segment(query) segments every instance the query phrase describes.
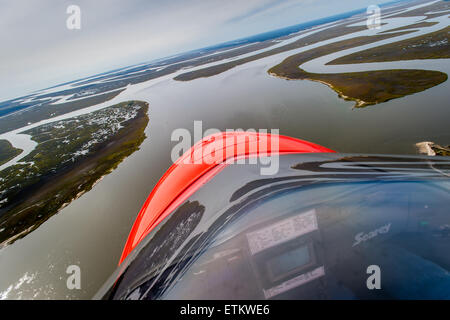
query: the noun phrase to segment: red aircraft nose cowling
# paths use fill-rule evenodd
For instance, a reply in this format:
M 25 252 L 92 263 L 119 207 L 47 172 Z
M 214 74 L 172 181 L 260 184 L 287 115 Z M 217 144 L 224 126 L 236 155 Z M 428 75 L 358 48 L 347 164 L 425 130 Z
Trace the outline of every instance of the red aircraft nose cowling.
M 285 136 L 253 132 L 223 132 L 208 136 L 198 142 L 180 157 L 166 172 L 156 185 L 145 202 L 138 215 L 131 230 L 120 259 L 119 265 L 138 244 L 147 235 L 164 219 L 203 185 L 212 178 L 233 160 L 240 158 L 244 158 L 275 155 L 305 153 L 336 153 L 334 151 L 313 143 Z

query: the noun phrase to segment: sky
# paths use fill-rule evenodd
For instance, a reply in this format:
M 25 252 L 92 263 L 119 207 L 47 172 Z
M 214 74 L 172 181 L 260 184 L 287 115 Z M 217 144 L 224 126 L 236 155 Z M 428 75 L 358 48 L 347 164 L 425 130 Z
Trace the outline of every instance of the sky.
M 114 69 L 244 37 L 349 11 L 387 2 L 387 0 L 175 0 L 156 1 L 150 0 L 0 0 L 0 101 L 22 96 L 36 90 Z M 69 5 L 77 5 L 81 10 L 81 30 L 68 30 L 66 22 L 70 15 L 66 12 Z

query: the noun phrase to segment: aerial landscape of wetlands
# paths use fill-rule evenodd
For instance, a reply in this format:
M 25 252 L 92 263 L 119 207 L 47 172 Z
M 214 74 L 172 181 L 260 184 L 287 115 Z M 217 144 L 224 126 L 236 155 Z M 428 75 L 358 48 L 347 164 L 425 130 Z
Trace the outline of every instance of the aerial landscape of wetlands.
M 116 269 L 123 248 L 138 212 L 149 194 L 172 163 L 173 131 L 183 127 L 194 135 L 194 121 L 202 120 L 203 130 L 214 128 L 224 131 L 228 128 L 278 128 L 281 135 L 303 139 L 345 154 L 378 154 L 441 157 L 450 156 L 450 43 L 450 0 L 413 0 L 409 1 L 374 2 L 381 11 L 380 19 L 368 24 L 368 7 L 373 3 L 353 1 L 350 7 L 339 5 L 319 16 L 303 16 L 254 32 L 259 25 L 255 22 L 248 33 L 244 27 L 238 31 L 180 48 L 178 52 L 146 58 L 142 43 L 153 39 L 138 39 L 131 28 L 116 38 L 109 38 L 111 52 L 115 45 L 125 52 L 135 40 L 139 60 L 123 60 L 95 70 L 90 75 L 73 71 L 74 76 L 52 77 L 58 67 L 46 70 L 44 62 L 36 62 L 36 70 L 30 77 L 38 84 L 19 90 L 10 79 L 1 81 L 0 102 L 0 294 L 0 299 L 91 299 Z M 83 284 L 80 290 L 70 290 L 66 285 L 68 265 L 80 266 Z M 264 7 L 245 8 L 254 11 L 249 19 L 236 12 L 225 19 L 238 23 L 250 19 L 267 19 Z M 92 14 L 80 4 L 82 21 L 81 30 L 66 31 L 83 34 L 96 26 Z M 69 51 L 83 55 L 83 62 L 66 62 L 79 70 L 92 56 L 73 46 Z M 5 78 L 16 71 L 3 53 L 0 69 Z M 39 55 L 39 47 L 24 58 L 24 77 L 32 66 L 27 60 Z M 275 15 L 294 10 L 293 0 L 276 8 Z M 183 26 L 181 21 L 175 39 L 183 38 Z M 68 15 L 62 5 L 62 29 Z M 48 79 L 59 79 L 39 82 L 40 73 Z M 130 38 L 122 45 L 120 36 Z M 54 56 L 50 55 L 46 63 L 51 64 Z M 44 42 L 38 46 L 52 45 Z M 11 51 L 18 51 L 10 44 Z

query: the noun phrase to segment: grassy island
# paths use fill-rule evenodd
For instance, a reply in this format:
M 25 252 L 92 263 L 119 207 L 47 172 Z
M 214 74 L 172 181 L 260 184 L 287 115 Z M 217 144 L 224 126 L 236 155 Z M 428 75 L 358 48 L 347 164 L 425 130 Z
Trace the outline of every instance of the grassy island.
M 140 101 L 131 101 L 122 103 L 87 114 L 43 125 L 24 132 L 31 135 L 38 144 L 35 149 L 18 163 L 0 171 L 0 245 L 6 245 L 24 236 L 36 228 L 72 201 L 91 189 L 101 178 L 112 171 L 128 156 L 137 150 L 146 137 L 144 132 L 149 120 L 147 114 L 148 104 Z
M 21 153 L 23 151 L 20 149 L 14 148 L 9 141 L 5 140 L 0 140 L 0 165 L 2 165 L 7 162 L 9 161 Z

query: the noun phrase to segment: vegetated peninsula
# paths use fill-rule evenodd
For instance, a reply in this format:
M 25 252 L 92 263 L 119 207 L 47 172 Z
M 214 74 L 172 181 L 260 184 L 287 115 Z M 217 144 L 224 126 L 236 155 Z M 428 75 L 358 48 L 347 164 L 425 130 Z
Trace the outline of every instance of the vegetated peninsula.
M 446 81 L 448 77 L 447 74 L 438 71 L 420 70 L 387 70 L 360 72 L 340 73 L 331 74 L 309 73 L 299 67 L 302 64 L 313 59 L 335 52 L 359 46 L 365 44 L 384 39 L 388 35 L 394 35 L 393 34 L 381 34 L 374 36 L 367 36 L 341 41 L 290 56 L 279 64 L 269 69 L 268 74 L 290 80 L 308 80 L 320 82 L 328 86 L 338 93 L 339 97 L 351 101 L 355 101 L 355 107 L 363 107 L 388 101 L 397 98 L 423 91 Z M 423 46 L 416 52 L 429 50 L 430 46 Z M 361 60 L 359 62 L 371 62 Z
M 12 159 L 18 155 L 22 152 L 22 150 L 17 148 L 14 148 L 9 141 L 5 140 L 0 140 L 0 165 L 2 165 Z
M 6 168 L 0 172 L 0 246 L 7 245 L 31 232 L 69 203 L 91 189 L 101 178 L 111 172 L 128 156 L 137 150 L 146 137 L 144 132 L 149 120 L 147 115 L 148 103 L 139 101 L 130 101 L 111 106 L 91 113 L 42 125 L 24 132 L 30 135 L 38 144 L 35 149 L 16 164 Z
M 407 30 L 411 29 L 422 28 L 432 26 L 436 24 L 438 24 L 438 22 L 435 22 L 423 21 L 417 23 L 404 26 L 392 29 L 390 29 L 380 32 L 382 33 L 393 32 Z
M 402 41 L 395 42 L 347 55 L 334 60 L 328 63 L 329 65 L 362 63 L 394 61 L 405 60 L 428 59 L 443 59 L 450 58 L 450 26 L 437 31 Z
M 419 153 L 424 154 L 431 156 L 450 156 L 450 145 L 446 146 L 442 146 L 430 141 L 423 141 L 425 142 L 420 142 L 415 145 Z

